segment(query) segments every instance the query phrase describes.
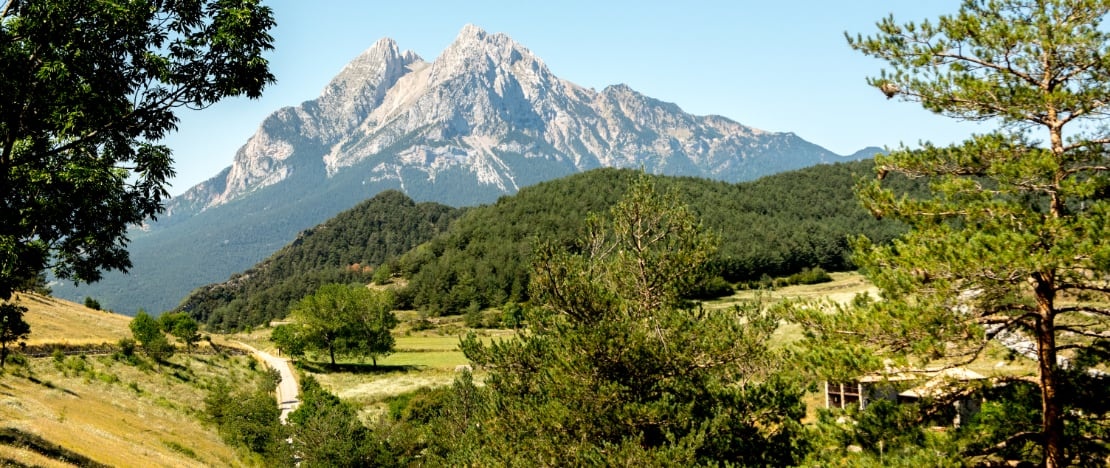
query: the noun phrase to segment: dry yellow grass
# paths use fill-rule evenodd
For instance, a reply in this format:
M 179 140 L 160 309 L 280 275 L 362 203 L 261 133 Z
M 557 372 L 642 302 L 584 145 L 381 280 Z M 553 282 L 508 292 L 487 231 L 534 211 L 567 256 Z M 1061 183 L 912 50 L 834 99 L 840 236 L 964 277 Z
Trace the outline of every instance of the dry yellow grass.
M 75 344 L 108 342 L 115 343 L 121 338 L 132 336 L 128 326 L 131 318 L 123 315 L 90 309 L 75 303 L 37 294 L 20 293 L 16 295 L 20 304 L 29 308 L 24 318 L 31 325 L 31 336 L 26 342 L 30 345 L 45 343 L 56 343 L 63 342 Z
M 248 357 L 191 356 L 179 355 L 171 359 L 171 364 L 158 368 L 141 368 L 116 361 L 109 356 L 91 357 L 69 356 L 60 362 L 53 358 L 32 358 L 23 366 L 9 364 L 0 375 L 0 426 L 34 435 L 103 464 L 115 466 L 241 466 L 239 452 L 223 443 L 215 429 L 200 423 L 197 412 L 203 409 L 204 390 L 200 387 L 218 377 L 249 380 Z M 25 316 L 32 328 L 30 344 L 53 343 L 116 343 L 121 338 L 130 336 L 129 317 L 88 309 L 80 305 L 52 298 L 20 294 L 21 304 L 29 308 Z M 28 450 L 0 444 L 0 465 L 7 460 L 34 466 L 70 466 Z
M 842 303 L 846 303 L 852 300 L 857 294 L 866 293 L 878 298 L 878 289 L 867 280 L 862 274 L 852 272 L 829 273 L 832 278 L 831 282 L 808 285 L 796 285 L 767 290 L 756 291 L 752 290 L 742 290 L 730 297 L 706 302 L 705 307 L 711 309 L 729 307 L 738 302 L 752 299 L 758 296 L 768 302 L 773 302 L 785 299 L 827 299 Z

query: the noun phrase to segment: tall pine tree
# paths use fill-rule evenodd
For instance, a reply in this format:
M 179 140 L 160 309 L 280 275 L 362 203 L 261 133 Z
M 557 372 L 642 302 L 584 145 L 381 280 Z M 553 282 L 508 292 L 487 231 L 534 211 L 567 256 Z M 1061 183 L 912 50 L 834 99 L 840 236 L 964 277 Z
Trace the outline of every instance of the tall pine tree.
M 847 350 L 856 368 L 876 367 L 886 359 L 951 364 L 975 360 L 994 337 L 1031 345 L 1040 399 L 1040 426 L 1016 428 L 979 453 L 1025 445 L 1037 447 L 1044 466 L 1064 466 L 1105 450 L 1105 408 L 1081 407 L 1106 398 L 1077 398 L 1081 391 L 1107 388 L 1095 367 L 1106 361 L 1091 356 L 1106 355 L 1110 313 L 1110 204 L 1104 120 L 1110 99 L 1110 35 L 1103 24 L 1110 2 L 1102 0 L 965 0 L 957 13 L 929 22 L 899 24 L 891 16 L 878 23 L 878 34 L 847 38 L 854 49 L 887 62 L 888 69 L 868 82 L 891 98 L 920 103 L 925 109 L 956 119 L 996 123 L 998 130 L 949 147 L 902 148 L 876 160 L 877 180 L 861 183 L 859 194 L 865 206 L 876 215 L 903 220 L 912 230 L 892 245 L 875 245 L 863 239 L 857 245 L 858 263 L 881 290 L 884 300 L 837 315 L 799 314 L 825 349 Z M 929 179 L 932 193 L 923 197 L 905 196 L 883 185 L 887 172 Z

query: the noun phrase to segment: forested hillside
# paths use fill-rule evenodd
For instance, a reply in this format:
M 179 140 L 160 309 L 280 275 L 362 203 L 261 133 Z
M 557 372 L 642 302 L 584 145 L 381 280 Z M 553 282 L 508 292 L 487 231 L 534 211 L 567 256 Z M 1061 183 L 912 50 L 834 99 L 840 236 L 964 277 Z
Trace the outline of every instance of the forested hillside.
M 682 199 L 699 217 L 705 227 L 721 235 L 721 243 L 713 267 L 729 283 L 790 274 L 815 266 L 834 271 L 852 268 L 847 238 L 862 233 L 882 243 L 889 240 L 903 228 L 897 224 L 875 219 L 858 205 L 851 190 L 857 178 L 872 174 L 870 161 L 818 166 L 767 177 L 751 182 L 735 184 L 689 177 L 656 177 L 659 190 L 678 190 Z M 523 189 L 513 197 L 504 197 L 493 205 L 474 209 L 458 220 L 448 232 L 402 256 L 397 267 L 411 280 L 408 287 L 413 306 L 434 315 L 457 313 L 474 304 L 483 307 L 527 300 L 531 252 L 537 241 L 568 243 L 580 236 L 587 214 L 607 211 L 623 194 L 639 173 L 632 170 L 600 169 Z
M 464 210 L 433 203 L 416 203 L 401 192 L 391 190 L 383 192 L 326 222 L 300 233 L 297 239 L 251 269 L 231 277 L 228 281 L 199 288 L 191 293 L 177 310 L 188 312 L 214 329 L 227 330 L 246 325 L 256 325 L 286 314 L 288 305 L 326 283 L 369 282 L 375 267 L 389 258 L 398 256 L 444 231 Z
M 619 199 L 638 174 L 637 170 L 599 169 L 522 189 L 517 195 L 503 197 L 494 204 L 463 210 L 427 203 L 418 205 L 396 191 L 384 193 L 318 227 L 303 232 L 298 239 L 266 261 L 224 283 L 204 287 L 193 292 L 180 308 L 216 329 L 230 329 L 259 324 L 286 314 L 289 304 L 325 282 L 370 282 L 376 267 L 385 263 L 383 271 L 408 278 L 408 287 L 398 292 L 403 305 L 415 307 L 433 315 L 459 313 L 469 307 L 501 306 L 508 301 L 527 301 L 531 253 L 539 241 L 566 244 L 579 237 L 588 213 L 603 213 Z M 855 162 L 813 167 L 738 184 L 684 177 L 655 177 L 661 190 L 676 190 L 706 226 L 721 235 L 721 246 L 713 263 L 714 271 L 730 283 L 790 274 L 815 266 L 834 271 L 851 268 L 847 238 L 861 233 L 884 243 L 902 230 L 898 224 L 875 219 L 858 206 L 851 190 L 856 179 L 871 175 L 871 162 Z

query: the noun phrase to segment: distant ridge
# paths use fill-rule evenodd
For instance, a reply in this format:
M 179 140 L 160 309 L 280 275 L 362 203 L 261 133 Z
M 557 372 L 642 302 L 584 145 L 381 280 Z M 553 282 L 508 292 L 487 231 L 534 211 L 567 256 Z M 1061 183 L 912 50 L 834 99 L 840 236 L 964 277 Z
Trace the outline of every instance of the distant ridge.
M 541 59 L 505 34 L 492 34 L 469 24 L 436 59 L 428 63 L 412 51 L 401 51 L 393 39 L 381 39 L 341 70 L 316 99 L 277 110 L 262 122 L 257 132 L 237 151 L 232 166 L 170 201 L 164 217 L 132 234 L 132 275 L 107 274 L 100 284 L 89 286 L 56 285 L 55 294 L 77 300 L 90 295 L 116 310 L 131 314 L 141 307 L 155 312 L 172 308 L 190 289 L 240 272 L 292 240 L 296 233 L 384 190 L 398 189 L 416 201 L 434 201 L 457 207 L 489 202 L 532 184 L 599 167 L 641 167 L 654 174 L 695 176 L 735 182 L 808 166 L 869 157 L 866 152 L 840 156 L 790 133 L 767 132 L 718 116 L 696 116 L 683 112 L 678 105 L 649 98 L 622 84 L 595 91 L 554 76 Z

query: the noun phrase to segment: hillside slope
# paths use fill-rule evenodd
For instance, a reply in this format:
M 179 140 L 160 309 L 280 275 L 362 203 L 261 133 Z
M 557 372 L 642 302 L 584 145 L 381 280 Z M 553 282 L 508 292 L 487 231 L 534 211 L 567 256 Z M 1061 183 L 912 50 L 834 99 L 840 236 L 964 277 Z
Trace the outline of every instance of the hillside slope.
M 218 377 L 250 382 L 253 375 L 246 356 L 185 356 L 181 355 L 162 366 L 130 365 L 108 356 L 76 356 L 15 359 L 0 371 L 0 466 L 158 466 L 173 467 L 196 466 L 242 466 L 241 455 L 223 442 L 214 429 L 201 423 L 196 415 L 203 407 L 204 387 Z M 115 343 L 131 334 L 128 328 L 130 317 L 86 308 L 75 303 L 33 294 L 19 293 L 20 304 L 29 308 L 24 318 L 32 327 L 28 345 L 43 345 L 49 343 L 82 344 Z
M 589 213 L 605 214 L 640 172 L 631 170 L 599 169 L 528 187 L 511 196 L 504 196 L 493 204 L 467 209 L 448 229 L 413 249 L 374 261 L 362 260 L 362 266 L 375 266 L 386 259 L 386 270 L 410 280 L 400 294 L 402 302 L 435 315 L 458 312 L 470 306 L 500 306 L 506 302 L 527 300 L 531 251 L 537 242 L 571 243 L 579 234 Z M 720 275 L 732 282 L 756 279 L 763 275 L 787 275 L 815 265 L 833 271 L 851 268 L 847 237 L 864 234 L 884 243 L 903 229 L 894 222 L 876 220 L 858 205 L 851 188 L 856 178 L 871 174 L 871 162 L 863 161 L 813 167 L 738 184 L 687 177 L 652 176 L 662 190 L 677 190 L 708 228 L 720 234 L 722 243 L 714 265 Z M 327 223 L 328 229 L 314 229 L 260 265 L 228 281 L 200 288 L 192 293 L 182 308 L 217 328 L 232 328 L 245 324 L 258 324 L 284 315 L 292 301 L 299 298 L 281 284 L 316 284 L 320 282 L 289 281 L 297 275 L 309 275 L 313 266 L 294 270 L 271 267 L 292 258 L 359 258 L 363 244 L 316 240 L 359 236 L 362 213 L 347 211 Z M 327 274 L 344 282 L 355 277 L 338 275 L 345 263 L 319 264 L 317 279 Z M 377 233 L 375 238 L 404 238 L 395 234 Z M 303 294 L 311 291 L 303 286 L 299 291 Z M 369 282 L 369 272 L 360 277 Z M 331 238 L 319 236 L 326 231 Z
M 841 156 L 789 132 L 768 132 L 716 115 L 692 115 L 676 104 L 653 99 L 619 83 L 600 90 L 579 86 L 554 74 L 539 57 L 510 37 L 467 25 L 439 56 L 428 62 L 387 38 L 380 40 L 341 70 L 316 98 L 272 112 L 233 157 L 233 165 L 171 200 L 160 219 L 131 233 L 131 275 L 109 272 L 99 283 L 85 286 L 55 285 L 56 295 L 76 300 L 90 295 L 110 309 L 132 314 L 139 308 L 159 312 L 175 306 L 189 291 L 250 267 L 295 238 L 296 234 L 384 190 L 399 190 L 418 201 L 433 201 L 457 207 L 487 203 L 536 183 L 600 167 L 644 168 L 648 173 L 702 177 L 735 182 L 808 166 L 872 156 L 874 151 Z

